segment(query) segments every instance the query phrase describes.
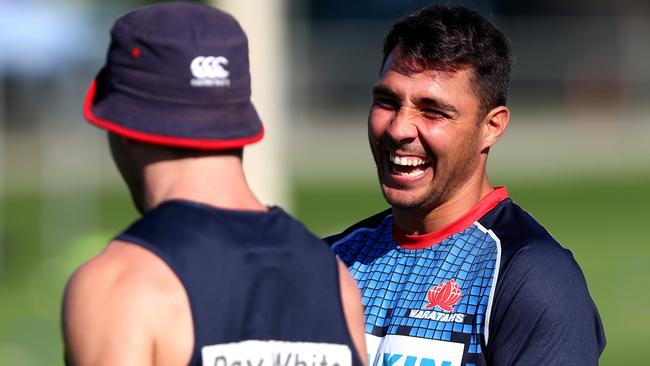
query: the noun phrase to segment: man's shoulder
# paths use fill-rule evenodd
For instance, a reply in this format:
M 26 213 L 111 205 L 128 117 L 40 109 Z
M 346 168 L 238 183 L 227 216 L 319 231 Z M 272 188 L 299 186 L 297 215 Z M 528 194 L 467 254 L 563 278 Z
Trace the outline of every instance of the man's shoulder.
M 370 231 L 375 230 L 385 221 L 387 217 L 391 215 L 391 210 L 390 208 L 376 214 L 366 218 L 352 225 L 338 234 L 331 235 L 322 239 L 332 246 L 344 240 L 357 232 L 366 231 Z
M 112 241 L 102 252 L 79 267 L 71 277 L 65 290 L 63 306 L 63 329 L 67 352 L 75 360 L 92 360 L 88 363 L 95 363 L 97 357 L 104 357 L 109 350 L 119 349 L 124 352 L 124 357 L 144 357 L 152 352 L 151 348 L 154 342 L 167 340 L 163 329 L 184 329 L 177 327 L 179 323 L 187 324 L 189 304 L 182 285 L 179 280 L 160 258 L 143 247 L 126 242 Z M 182 323 L 178 319 L 187 320 Z
M 559 308 L 570 306 L 572 301 L 580 298 L 571 294 L 579 294 L 584 295 L 581 300 L 590 301 L 584 276 L 572 252 L 561 244 L 535 219 L 527 212 L 510 200 L 506 200 L 498 207 L 480 220 L 481 224 L 491 231 L 499 242 L 501 251 L 498 290 L 505 290 L 510 288 L 514 291 L 521 290 L 523 286 L 530 291 L 529 298 L 538 295 L 543 298 L 548 298 L 544 302 L 555 300 L 562 302 L 556 304 Z M 560 296 L 548 297 L 549 294 L 555 294 Z
M 535 219 L 509 199 L 503 206 L 486 216 L 481 223 L 486 225 L 500 242 L 501 251 L 499 276 L 496 289 L 495 308 L 496 316 L 506 316 L 497 309 L 510 309 L 511 312 L 518 307 L 522 309 L 522 314 L 533 316 L 542 312 L 558 321 L 569 321 L 580 314 L 596 313 L 595 307 L 589 293 L 584 275 L 572 252 L 561 244 Z
M 561 246 L 554 240 L 538 237 L 521 247 L 502 263 L 499 273 L 494 299 L 490 324 L 490 334 L 494 334 L 490 341 L 492 350 L 497 350 L 498 358 L 521 351 L 520 343 L 511 339 L 536 339 L 533 343 L 527 345 L 526 355 L 518 355 L 531 364 L 549 363 L 556 364 L 591 364 L 603 350 L 605 343 L 605 336 L 597 309 L 589 293 L 586 280 L 571 251 Z M 557 351 L 550 362 L 542 362 L 550 343 Z M 505 364 L 513 362 L 509 359 L 501 362 Z
M 120 319 L 138 320 L 138 324 L 146 324 L 148 319 L 153 320 L 168 309 L 176 308 L 187 302 L 182 285 L 171 269 L 156 255 L 143 247 L 126 242 L 113 240 L 102 252 L 79 267 L 71 277 L 66 287 L 64 298 L 64 312 L 70 315 L 70 320 L 82 323 L 93 321 L 92 317 L 99 313 L 107 318 L 102 321 L 111 322 Z
M 510 199 L 506 199 L 478 221 L 486 229 L 493 233 L 494 237 L 499 241 L 502 251 L 501 255 L 502 265 L 507 265 L 509 261 L 520 254 L 524 253 L 524 257 L 538 257 L 538 256 L 563 259 L 570 254 L 550 232 L 529 213 Z
M 125 241 L 114 240 L 100 253 L 80 266 L 70 278 L 66 291 L 66 298 L 77 297 L 86 303 L 86 298 L 100 296 L 105 299 L 109 297 L 117 297 L 125 301 L 130 301 L 132 295 L 139 297 L 160 293 L 167 293 L 173 289 L 169 284 L 169 277 L 173 277 L 173 273 L 169 269 L 157 255 L 142 247 Z

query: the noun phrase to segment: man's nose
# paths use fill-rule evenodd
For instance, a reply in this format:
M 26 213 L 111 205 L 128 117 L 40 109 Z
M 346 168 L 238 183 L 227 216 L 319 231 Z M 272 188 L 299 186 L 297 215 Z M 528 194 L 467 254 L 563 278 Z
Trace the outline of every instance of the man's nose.
M 394 115 L 388 127 L 387 134 L 396 142 L 400 143 L 409 142 L 415 139 L 418 135 L 417 120 L 417 112 L 411 109 L 402 107 Z

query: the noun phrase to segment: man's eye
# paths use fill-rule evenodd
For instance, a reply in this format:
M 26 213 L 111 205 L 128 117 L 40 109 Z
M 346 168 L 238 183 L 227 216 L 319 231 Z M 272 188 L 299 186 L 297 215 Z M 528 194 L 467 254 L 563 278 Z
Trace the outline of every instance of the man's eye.
M 430 119 L 446 118 L 450 117 L 446 114 L 438 110 L 434 109 L 424 109 L 420 111 L 422 112 L 421 113 L 425 118 Z

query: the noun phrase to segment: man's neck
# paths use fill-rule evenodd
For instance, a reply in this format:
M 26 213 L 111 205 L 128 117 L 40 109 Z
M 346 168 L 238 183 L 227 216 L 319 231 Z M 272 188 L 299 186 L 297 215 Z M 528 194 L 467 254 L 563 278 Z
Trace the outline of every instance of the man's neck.
M 421 235 L 430 233 L 440 229 L 456 221 L 470 211 L 479 201 L 490 193 L 493 189 L 485 175 L 484 177 L 476 182 L 469 182 L 453 192 L 449 198 L 432 209 L 425 210 L 411 209 L 402 209 L 393 207 L 393 220 L 396 226 L 403 232 L 409 235 Z
M 176 199 L 188 200 L 226 209 L 260 211 L 265 211 L 269 209 L 258 200 L 250 188 L 246 180 L 240 159 L 232 156 L 220 156 L 183 159 L 168 161 L 160 161 L 145 168 L 145 202 L 146 210 L 151 209 L 166 201 Z

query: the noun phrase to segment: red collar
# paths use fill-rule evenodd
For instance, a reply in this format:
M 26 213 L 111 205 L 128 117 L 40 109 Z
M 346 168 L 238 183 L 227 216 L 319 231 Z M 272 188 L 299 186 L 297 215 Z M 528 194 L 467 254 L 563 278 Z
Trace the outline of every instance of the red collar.
M 399 246 L 405 249 L 420 249 L 435 245 L 439 243 L 451 235 L 463 231 L 505 199 L 509 197 L 506 188 L 502 187 L 497 187 L 491 192 L 477 203 L 473 208 L 455 221 L 433 232 L 421 235 L 409 235 L 402 232 L 393 224 L 392 234 L 395 241 Z

